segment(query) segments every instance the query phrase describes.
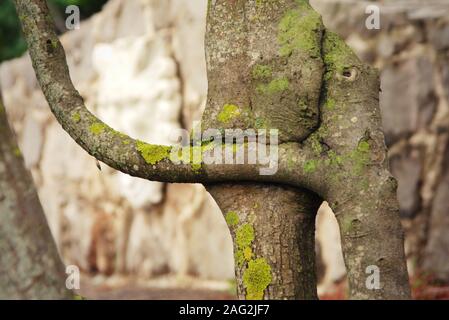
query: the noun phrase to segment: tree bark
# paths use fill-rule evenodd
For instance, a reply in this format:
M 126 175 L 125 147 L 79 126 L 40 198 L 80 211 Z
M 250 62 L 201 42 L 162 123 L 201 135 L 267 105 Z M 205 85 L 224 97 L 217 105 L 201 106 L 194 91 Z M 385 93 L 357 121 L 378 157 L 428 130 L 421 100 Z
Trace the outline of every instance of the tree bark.
M 315 195 L 305 190 L 282 186 L 246 183 L 248 184 L 230 184 L 208 185 L 207 189 L 214 198 L 224 214 L 227 223 L 230 229 L 234 245 L 235 268 L 238 298 L 243 299 L 295 299 L 308 300 L 317 299 L 315 261 L 315 219 L 317 211 L 322 201 Z
M 5 109 L 2 104 L 0 93 L 0 212 L 1 216 L 0 233 L 0 299 L 71 299 L 74 294 L 65 287 L 65 279 L 64 266 L 58 253 L 48 225 L 29 171 L 27 170 L 11 129 L 7 121 Z
M 310 59 L 307 52 L 301 50 L 287 56 L 278 54 L 278 25 L 289 10 L 294 10 L 297 4 L 293 1 L 279 1 L 275 4 L 264 1 L 241 1 L 209 0 L 206 40 L 206 53 L 208 76 L 208 101 L 202 120 L 203 130 L 211 129 L 278 129 L 281 142 L 297 142 L 305 139 L 319 123 L 318 107 L 322 75 L 324 70 L 320 53 Z M 317 299 L 316 285 L 314 231 L 316 213 L 321 202 L 317 196 L 303 189 L 269 184 L 221 184 L 207 187 L 229 221 L 234 216 L 239 222 L 229 227 L 233 238 L 238 295 L 240 299 Z M 320 48 L 322 24 L 319 19 L 315 19 L 317 31 L 310 31 L 311 45 Z M 243 245 L 239 236 L 245 231 L 254 234 L 251 242 Z M 311 73 L 305 77 L 300 71 L 307 62 Z M 317 17 L 311 11 L 303 11 L 304 17 L 313 19 Z M 298 101 L 303 102 L 304 108 L 298 108 Z M 265 280 L 272 280 L 265 283 L 252 283 Z M 266 274 L 261 273 L 264 266 Z

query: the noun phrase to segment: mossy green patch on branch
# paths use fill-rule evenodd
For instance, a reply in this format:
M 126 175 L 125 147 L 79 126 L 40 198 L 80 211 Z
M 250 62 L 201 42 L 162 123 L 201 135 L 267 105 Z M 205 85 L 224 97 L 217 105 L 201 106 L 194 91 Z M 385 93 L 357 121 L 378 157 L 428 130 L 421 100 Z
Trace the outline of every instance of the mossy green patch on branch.
M 235 259 L 236 263 L 240 268 L 246 262 L 244 261 L 249 261 L 253 255 L 251 247 L 253 241 L 255 237 L 254 229 L 252 225 L 247 223 L 239 227 L 236 232 L 235 239 L 235 243 L 236 247 L 235 252 Z
M 155 164 L 169 157 L 171 149 L 172 148 L 168 146 L 154 145 L 150 144 L 140 141 L 136 141 L 136 147 L 139 152 L 146 162 L 146 163 L 154 165 Z
M 245 262 L 245 258 L 244 255 L 243 250 L 236 250 L 235 253 L 235 263 L 238 267 L 242 267 Z
M 301 50 L 308 53 L 310 57 L 320 57 L 321 53 L 321 36 L 323 27 L 320 15 L 313 10 L 305 1 L 298 1 L 300 8 L 287 11 L 285 15 L 282 18 L 278 26 L 278 40 L 280 47 L 280 56 L 289 56 L 296 50 Z
M 236 243 L 238 248 L 243 249 L 251 245 L 254 240 L 255 235 L 253 226 L 247 223 L 243 225 L 237 230 L 236 235 Z
M 241 114 L 240 108 L 237 106 L 233 104 L 225 104 L 222 109 L 220 113 L 218 115 L 216 119 L 222 123 L 227 123 Z
M 368 142 L 366 141 L 361 141 L 358 145 L 357 150 L 360 152 L 364 153 L 369 151 L 370 150 L 370 146 Z
M 326 31 L 324 37 L 323 46 L 324 58 L 324 62 L 326 66 L 327 72 L 332 71 L 343 72 L 346 68 L 350 68 L 354 62 L 358 62 L 358 59 L 352 50 L 337 34 L 332 32 Z M 329 77 L 329 75 L 326 76 Z
M 328 158 L 325 163 L 327 165 L 334 166 L 338 166 L 344 163 L 344 158 L 340 155 L 337 154 L 334 150 L 330 150 L 328 153 Z
M 229 227 L 231 227 L 236 226 L 239 222 L 239 218 L 238 214 L 234 211 L 230 211 L 226 213 L 225 218 L 226 221 Z
M 259 93 L 268 94 L 273 94 L 285 91 L 289 88 L 289 80 L 284 77 L 282 78 L 275 79 L 270 82 L 271 83 L 265 84 L 261 84 L 257 86 L 257 90 Z
M 249 261 L 248 266 L 245 270 L 243 274 L 243 283 L 246 290 L 246 298 L 249 300 L 259 300 L 263 299 L 265 289 L 269 286 L 272 280 L 271 268 L 264 258 L 257 258 L 257 259 Z
M 246 261 L 250 261 L 252 257 L 253 253 L 251 247 L 246 247 L 245 249 L 244 247 L 243 254 L 244 258 Z
M 315 160 L 309 160 L 308 162 L 307 160 L 303 167 L 304 172 L 307 173 L 312 173 L 317 170 L 318 162 Z
M 98 122 L 94 122 L 96 123 L 91 124 L 90 129 L 91 133 L 95 134 L 93 135 L 98 135 L 104 132 L 107 127 L 104 123 Z

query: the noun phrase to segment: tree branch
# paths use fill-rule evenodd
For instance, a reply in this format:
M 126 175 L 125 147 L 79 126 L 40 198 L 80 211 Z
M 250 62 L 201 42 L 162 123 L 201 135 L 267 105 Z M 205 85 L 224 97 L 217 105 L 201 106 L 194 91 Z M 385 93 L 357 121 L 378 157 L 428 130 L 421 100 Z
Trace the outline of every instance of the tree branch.
M 322 177 L 318 172 L 315 176 L 300 169 L 315 155 L 297 143 L 280 144 L 279 149 L 279 168 L 275 175 L 263 176 L 259 174 L 261 164 L 251 165 L 210 165 L 202 164 L 200 170 L 188 164 L 174 164 L 168 156 L 171 147 L 147 144 L 143 143 L 113 129 L 94 116 L 85 106 L 83 99 L 75 88 L 71 80 L 64 50 L 54 29 L 54 25 L 45 0 L 15 0 L 16 8 L 28 46 L 29 52 L 38 81 L 49 105 L 56 118 L 66 132 L 89 154 L 113 168 L 130 175 L 154 181 L 196 183 L 234 181 L 253 181 L 283 183 L 316 191 L 322 187 Z

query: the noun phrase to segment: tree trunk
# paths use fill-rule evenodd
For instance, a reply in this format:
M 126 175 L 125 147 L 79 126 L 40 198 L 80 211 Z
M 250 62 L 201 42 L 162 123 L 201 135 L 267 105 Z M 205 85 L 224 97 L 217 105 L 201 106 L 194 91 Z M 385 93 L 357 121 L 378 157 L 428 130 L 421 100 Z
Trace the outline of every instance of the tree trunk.
M 317 299 L 315 261 L 315 219 L 317 211 L 322 201 L 315 195 L 305 190 L 282 186 L 247 183 L 249 184 L 231 184 L 209 185 L 207 189 L 215 199 L 224 214 L 234 242 L 235 270 L 237 282 L 237 291 L 239 299 Z
M 66 289 L 64 267 L 59 255 L 48 225 L 30 174 L 27 170 L 11 129 L 7 121 L 6 114 L 0 97 L 0 212 L 1 216 L 0 231 L 0 299 L 69 299 L 73 298 L 73 293 Z
M 320 54 L 307 62 L 314 73 L 304 76 L 300 71 L 308 57 L 306 52 L 278 54 L 279 23 L 298 5 L 295 1 L 283 0 L 276 4 L 268 1 L 240 1 L 214 0 L 209 2 L 206 39 L 206 52 L 208 71 L 208 103 L 202 118 L 203 129 L 278 129 L 281 142 L 304 140 L 319 123 L 318 105 L 322 75 L 324 71 Z M 207 187 L 219 205 L 228 222 L 234 242 L 235 266 L 239 299 L 317 299 L 314 243 L 315 217 L 321 201 L 316 195 L 305 190 L 278 185 L 258 184 L 222 184 Z M 321 34 L 311 34 L 311 44 L 320 47 Z M 241 238 L 244 231 L 251 238 L 243 243 Z M 295 83 L 290 89 L 283 87 L 288 81 Z M 302 101 L 305 108 L 298 108 L 298 101 Z M 316 20 L 318 29 L 322 28 L 320 21 Z

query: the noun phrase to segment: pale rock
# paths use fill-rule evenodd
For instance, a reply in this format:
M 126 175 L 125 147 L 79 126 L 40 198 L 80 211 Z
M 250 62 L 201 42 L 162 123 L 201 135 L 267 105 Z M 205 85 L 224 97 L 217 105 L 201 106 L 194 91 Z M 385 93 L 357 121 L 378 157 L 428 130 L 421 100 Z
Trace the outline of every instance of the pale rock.
M 318 292 L 321 293 L 327 292 L 337 282 L 344 278 L 346 274 L 346 270 L 343 258 L 342 249 L 340 241 L 340 232 L 338 224 L 334 214 L 329 206 L 327 202 L 323 202 L 318 211 L 316 222 L 316 240 L 320 245 L 321 260 L 325 267 L 324 276 L 318 287 Z
M 21 146 L 20 146 L 23 151 L 23 155 L 25 160 L 25 164 L 27 168 L 30 168 L 37 165 L 39 161 L 41 155 L 41 151 L 43 142 L 42 130 L 42 126 L 33 118 L 32 113 L 26 117 L 24 123 L 23 134 Z

